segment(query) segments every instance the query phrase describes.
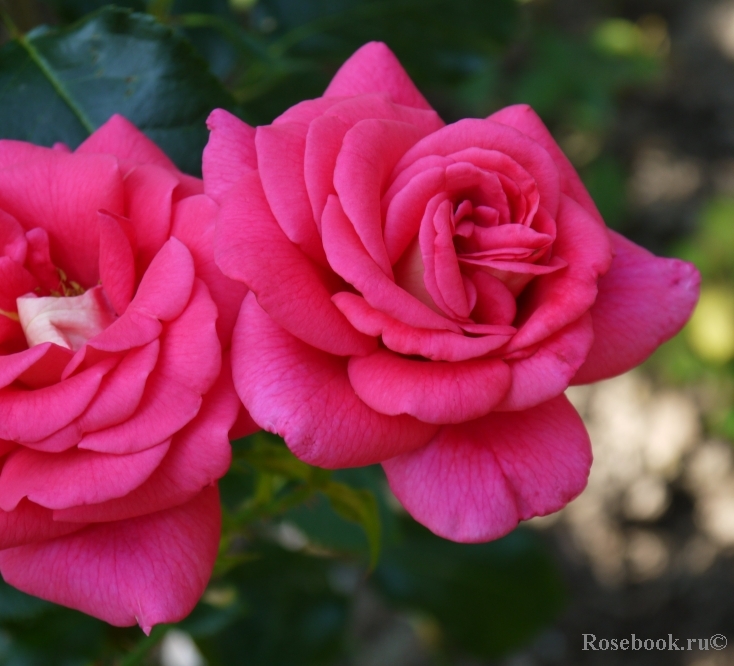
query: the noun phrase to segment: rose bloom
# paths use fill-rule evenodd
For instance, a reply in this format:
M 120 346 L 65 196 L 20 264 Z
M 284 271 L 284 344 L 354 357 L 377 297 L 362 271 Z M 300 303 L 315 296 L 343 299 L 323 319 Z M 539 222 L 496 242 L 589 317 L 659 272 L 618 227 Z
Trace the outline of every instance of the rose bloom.
M 146 632 L 156 623 L 180 620 L 193 608 L 209 579 L 217 553 L 220 531 L 220 509 L 216 481 L 226 472 L 231 456 L 228 434 L 241 409 L 231 379 L 228 356 L 221 360 L 246 288 L 222 276 L 213 261 L 214 203 L 202 194 L 202 181 L 182 174 L 156 146 L 119 115 L 100 128 L 72 154 L 63 145 L 50 149 L 16 141 L 0 141 L 0 462 L 0 571 L 7 582 L 25 592 L 90 613 L 115 625 L 139 624 Z M 249 427 L 245 414 L 236 427 L 241 434 Z
M 456 541 L 479 542 L 503 536 L 521 521 L 558 510 L 584 489 L 592 458 L 588 436 L 580 418 L 563 393 L 568 386 L 604 379 L 633 368 L 682 327 L 697 300 L 699 276 L 692 264 L 655 256 L 606 228 L 586 189 L 538 116 L 527 106 L 512 106 L 484 119 L 468 119 L 446 126 L 417 90 L 385 45 L 373 42 L 360 49 L 340 69 L 322 97 L 295 105 L 269 125 L 254 130 L 220 109 L 210 116 L 211 137 L 204 156 L 204 189 L 221 204 L 214 254 L 224 273 L 250 287 L 233 334 L 232 353 L 235 387 L 257 424 L 281 435 L 298 458 L 329 469 L 382 462 L 392 491 L 411 514 L 437 534 Z

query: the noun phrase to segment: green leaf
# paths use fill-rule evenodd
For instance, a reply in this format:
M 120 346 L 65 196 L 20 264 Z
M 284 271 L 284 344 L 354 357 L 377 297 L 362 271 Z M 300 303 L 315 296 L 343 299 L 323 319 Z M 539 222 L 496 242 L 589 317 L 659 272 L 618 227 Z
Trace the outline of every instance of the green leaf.
M 162 148 L 182 170 L 195 174 L 200 173 L 201 153 L 208 137 L 204 119 L 216 107 L 233 108 L 234 101 L 186 40 L 149 16 L 109 7 L 67 28 L 57 29 L 39 28 L 24 36 L 20 35 L 0 49 L 0 138 L 18 139 L 46 145 L 59 141 L 75 147 L 114 114 L 119 113 L 135 124 Z

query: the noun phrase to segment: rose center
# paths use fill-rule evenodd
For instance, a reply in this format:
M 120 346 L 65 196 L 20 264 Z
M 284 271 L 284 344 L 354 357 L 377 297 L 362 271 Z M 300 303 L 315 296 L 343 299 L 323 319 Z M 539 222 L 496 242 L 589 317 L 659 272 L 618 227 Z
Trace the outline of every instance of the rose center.
M 46 342 L 51 342 L 74 351 L 82 347 L 87 341 L 107 328 L 115 319 L 114 313 L 101 286 L 97 286 L 80 295 L 39 297 L 30 293 L 16 299 L 18 316 L 29 347 Z

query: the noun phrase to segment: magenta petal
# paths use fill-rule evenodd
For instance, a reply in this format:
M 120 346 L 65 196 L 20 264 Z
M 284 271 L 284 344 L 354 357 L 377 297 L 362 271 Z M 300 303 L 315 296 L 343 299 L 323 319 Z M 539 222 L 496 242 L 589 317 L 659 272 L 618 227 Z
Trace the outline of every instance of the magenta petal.
M 79 448 L 120 455 L 139 452 L 156 445 L 169 438 L 194 418 L 201 407 L 202 397 L 199 393 L 176 381 L 161 375 L 158 371 L 154 371 L 147 381 L 143 395 L 138 408 L 130 418 L 108 428 L 87 434 L 79 444 Z
M 418 327 L 458 331 L 458 326 L 448 319 L 438 314 L 398 285 L 382 271 L 366 251 L 349 220 L 344 213 L 338 198 L 332 194 L 329 198 L 322 220 L 322 230 L 324 246 L 331 265 L 336 272 L 359 291 L 370 305 L 392 317 Z
M 89 288 L 98 282 L 99 237 L 97 211 L 101 209 L 123 213 L 123 182 L 116 158 L 108 155 L 72 155 L 50 150 L 43 161 L 25 163 L 3 170 L 0 176 L 0 207 L 15 217 L 25 229 L 40 227 L 47 231 L 52 245 L 54 263 L 64 268 L 70 278 Z
M 510 387 L 511 379 L 510 369 L 503 361 L 496 359 L 472 360 L 457 362 L 424 362 L 407 359 L 385 350 L 380 350 L 366 357 L 351 357 L 348 366 L 349 380 L 357 395 L 370 407 L 380 413 L 390 415 L 409 414 L 424 422 L 436 424 L 461 423 L 486 415 L 502 398 Z
M 135 271 L 135 261 L 130 243 L 126 234 L 118 222 L 114 217 L 100 213 L 99 219 L 100 231 L 100 254 L 99 265 L 100 279 L 106 295 L 118 315 L 124 312 L 132 299 L 134 291 L 136 278 Z
M 178 317 L 187 305 L 193 288 L 195 273 L 193 258 L 187 247 L 176 238 L 170 238 L 155 256 L 142 279 L 135 296 L 129 307 L 130 308 L 163 321 L 170 321 Z
M 60 383 L 36 390 L 25 390 L 13 388 L 0 389 L 0 438 L 15 441 L 35 441 L 43 439 L 67 425 L 81 414 L 88 405 L 98 390 L 103 377 L 114 366 L 115 358 L 108 361 L 102 362 Z
M 410 149 L 396 167 L 398 173 L 420 159 L 429 156 L 448 156 L 470 149 L 476 154 L 482 149 L 500 153 L 516 162 L 535 179 L 540 197 L 540 204 L 554 217 L 556 213 L 559 200 L 560 180 L 558 168 L 551 157 L 543 147 L 527 136 L 511 127 L 488 120 L 472 119 L 465 119 L 447 126 L 427 136 Z
M 223 109 L 214 109 L 206 120 L 210 132 L 209 139 L 203 153 L 203 170 L 205 193 L 219 203 L 226 192 L 248 171 L 257 169 L 257 155 L 255 147 L 255 129 L 245 123 Z
M 515 528 L 519 521 L 557 511 L 579 494 L 586 485 L 592 458 L 589 439 L 581 419 L 564 396 L 559 397 L 522 412 L 493 413 L 468 423 L 443 427 L 427 446 L 383 462 L 391 489 L 413 517 L 440 536 L 459 542 L 483 542 L 501 537 Z
M 582 206 L 599 222 L 603 225 L 603 221 L 592 199 L 569 160 L 562 151 L 540 118 L 529 105 L 519 104 L 504 108 L 488 117 L 489 120 L 513 127 L 531 138 L 543 147 L 551 156 L 558 168 L 561 178 L 561 191 L 568 195 Z
M 123 422 L 135 412 L 140 403 L 148 377 L 153 370 L 158 358 L 160 342 L 156 339 L 145 345 L 133 349 L 124 356 L 117 367 L 104 378 L 97 393 L 79 420 L 79 425 L 83 432 L 92 432 Z
M 127 495 L 98 504 L 77 506 L 54 512 L 55 520 L 78 522 L 102 522 L 125 519 L 166 509 L 189 501 L 206 486 L 214 483 L 226 473 L 231 459 L 231 448 L 227 434 L 238 413 L 240 403 L 233 386 L 230 368 L 228 362 L 217 383 L 206 396 L 199 414 L 174 437 L 166 457 L 145 482 Z
M 217 487 L 209 487 L 189 503 L 179 507 L 133 519 L 90 526 L 72 535 L 0 552 L 0 571 L 6 582 L 25 592 L 90 614 L 116 626 L 140 625 L 147 634 L 156 623 L 179 621 L 191 611 L 203 592 L 210 576 L 218 550 L 221 518 Z
M 397 320 L 373 308 L 361 297 L 348 292 L 338 292 L 332 299 L 356 329 L 368 335 L 381 338 L 387 348 L 400 354 L 421 356 L 436 361 L 461 361 L 483 356 L 499 348 L 507 342 L 515 331 L 513 327 L 499 326 L 490 334 L 469 337 L 461 333 L 414 327 Z
M 0 550 L 55 538 L 81 529 L 85 526 L 79 523 L 55 521 L 51 510 L 39 506 L 27 500 L 22 500 L 12 512 L 0 511 Z
M 375 412 L 357 397 L 349 382 L 346 359 L 328 354 L 305 344 L 277 325 L 260 307 L 252 294 L 247 294 L 233 338 L 232 357 L 235 388 L 255 421 L 267 430 L 281 435 L 296 456 L 312 465 L 334 468 L 368 465 L 394 455 L 396 450 L 405 451 L 421 446 L 431 438 L 436 429 L 409 416 L 388 416 Z
M 172 219 L 172 206 L 174 191 L 179 184 L 179 179 L 169 171 L 157 166 L 149 165 L 142 165 L 134 168 L 125 176 L 125 193 L 126 215 L 135 231 L 137 246 L 136 259 L 138 272 L 142 273 L 147 267 L 169 237 Z
M 539 349 L 527 358 L 507 361 L 512 371 L 512 386 L 505 398 L 495 409 L 499 411 L 522 411 L 560 395 L 570 384 L 579 367 L 583 364 L 594 341 L 594 333 L 591 316 L 587 313 L 578 320 L 543 341 Z
M 225 199 L 222 205 L 215 238 L 215 259 L 226 276 L 245 283 L 254 291 L 262 307 L 285 329 L 317 348 L 339 355 L 364 354 L 374 350 L 375 342 L 355 330 L 333 304 L 327 284 L 328 276 L 289 241 L 273 217 L 263 193 L 257 172 L 244 177 Z
M 304 168 L 307 128 L 300 124 L 283 123 L 276 125 L 258 127 L 255 141 L 258 155 L 258 167 L 263 190 L 273 215 L 286 236 L 310 258 L 320 264 L 327 265 L 306 187 Z
M 523 296 L 525 302 L 518 315 L 522 318 L 523 312 L 529 315 L 519 327 L 518 333 L 509 345 L 509 351 L 521 349 L 541 341 L 580 317 L 595 303 L 599 278 L 609 270 L 612 256 L 611 244 L 606 228 L 600 226 L 581 205 L 562 194 L 557 219 L 557 237 L 553 247 L 554 261 L 565 260 L 569 265 L 551 274 L 537 277 Z
M 599 294 L 591 310 L 594 332 L 594 342 L 586 360 L 573 379 L 573 384 L 588 383 L 611 377 L 626 371 L 641 363 L 660 345 L 675 335 L 690 317 L 699 295 L 700 275 L 692 264 L 678 260 L 657 257 L 615 232 L 609 231 L 615 253 L 611 269 L 599 282 Z
M 419 129 L 406 123 L 384 120 L 363 120 L 346 133 L 336 164 L 334 175 L 334 185 L 344 212 L 354 226 L 356 232 L 369 254 L 387 276 L 392 277 L 392 270 L 383 238 L 381 207 L 381 198 L 392 170 L 403 154 L 425 134 Z
M 140 164 L 150 164 L 159 166 L 171 171 L 177 171 L 176 167 L 161 149 L 130 122 L 119 114 L 115 114 L 105 123 L 100 127 L 76 149 L 75 153 L 94 153 L 115 155 L 118 159 L 125 160 Z
M 324 93 L 324 97 L 350 96 L 380 92 L 387 92 L 396 103 L 429 110 L 431 107 L 415 86 L 393 53 L 383 42 L 370 42 L 359 49 L 341 66 Z
M 17 353 L 0 356 L 0 387 L 6 387 L 17 379 L 24 380 L 35 379 L 34 384 L 50 385 L 59 381 L 64 368 L 74 354 L 69 350 L 49 342 L 40 344 Z
M 208 391 L 220 373 L 221 365 L 221 348 L 215 325 L 217 310 L 204 283 L 196 278 L 189 304 L 180 316 L 166 327 L 161 338 L 161 347 L 156 372 L 202 395 Z
M 167 441 L 138 453 L 127 455 L 112 455 L 75 449 L 60 453 L 50 453 L 21 448 L 10 454 L 0 473 L 0 508 L 6 511 L 13 510 L 24 497 L 41 506 L 52 509 L 62 509 L 83 504 L 92 504 L 123 496 L 143 483 L 160 463 L 168 450 L 171 442 Z
M 216 325 L 223 347 L 228 349 L 233 328 L 243 299 L 248 289 L 244 284 L 226 277 L 217 266 L 214 259 L 214 226 L 218 210 L 216 204 L 206 196 L 199 195 L 186 198 L 177 205 L 171 234 L 182 241 L 189 249 L 194 260 L 196 275 L 205 282 L 218 311 Z

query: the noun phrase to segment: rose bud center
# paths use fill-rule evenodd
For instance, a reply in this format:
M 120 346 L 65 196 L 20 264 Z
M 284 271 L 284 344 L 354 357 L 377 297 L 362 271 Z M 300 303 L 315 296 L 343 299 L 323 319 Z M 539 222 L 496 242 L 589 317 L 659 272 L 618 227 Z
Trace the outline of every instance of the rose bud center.
M 78 350 L 90 339 L 100 333 L 114 321 L 115 315 L 101 286 L 96 286 L 80 295 L 72 296 L 59 296 L 37 297 L 34 293 L 29 293 L 16 299 L 18 316 L 29 347 L 46 342 L 51 342 L 74 351 Z

